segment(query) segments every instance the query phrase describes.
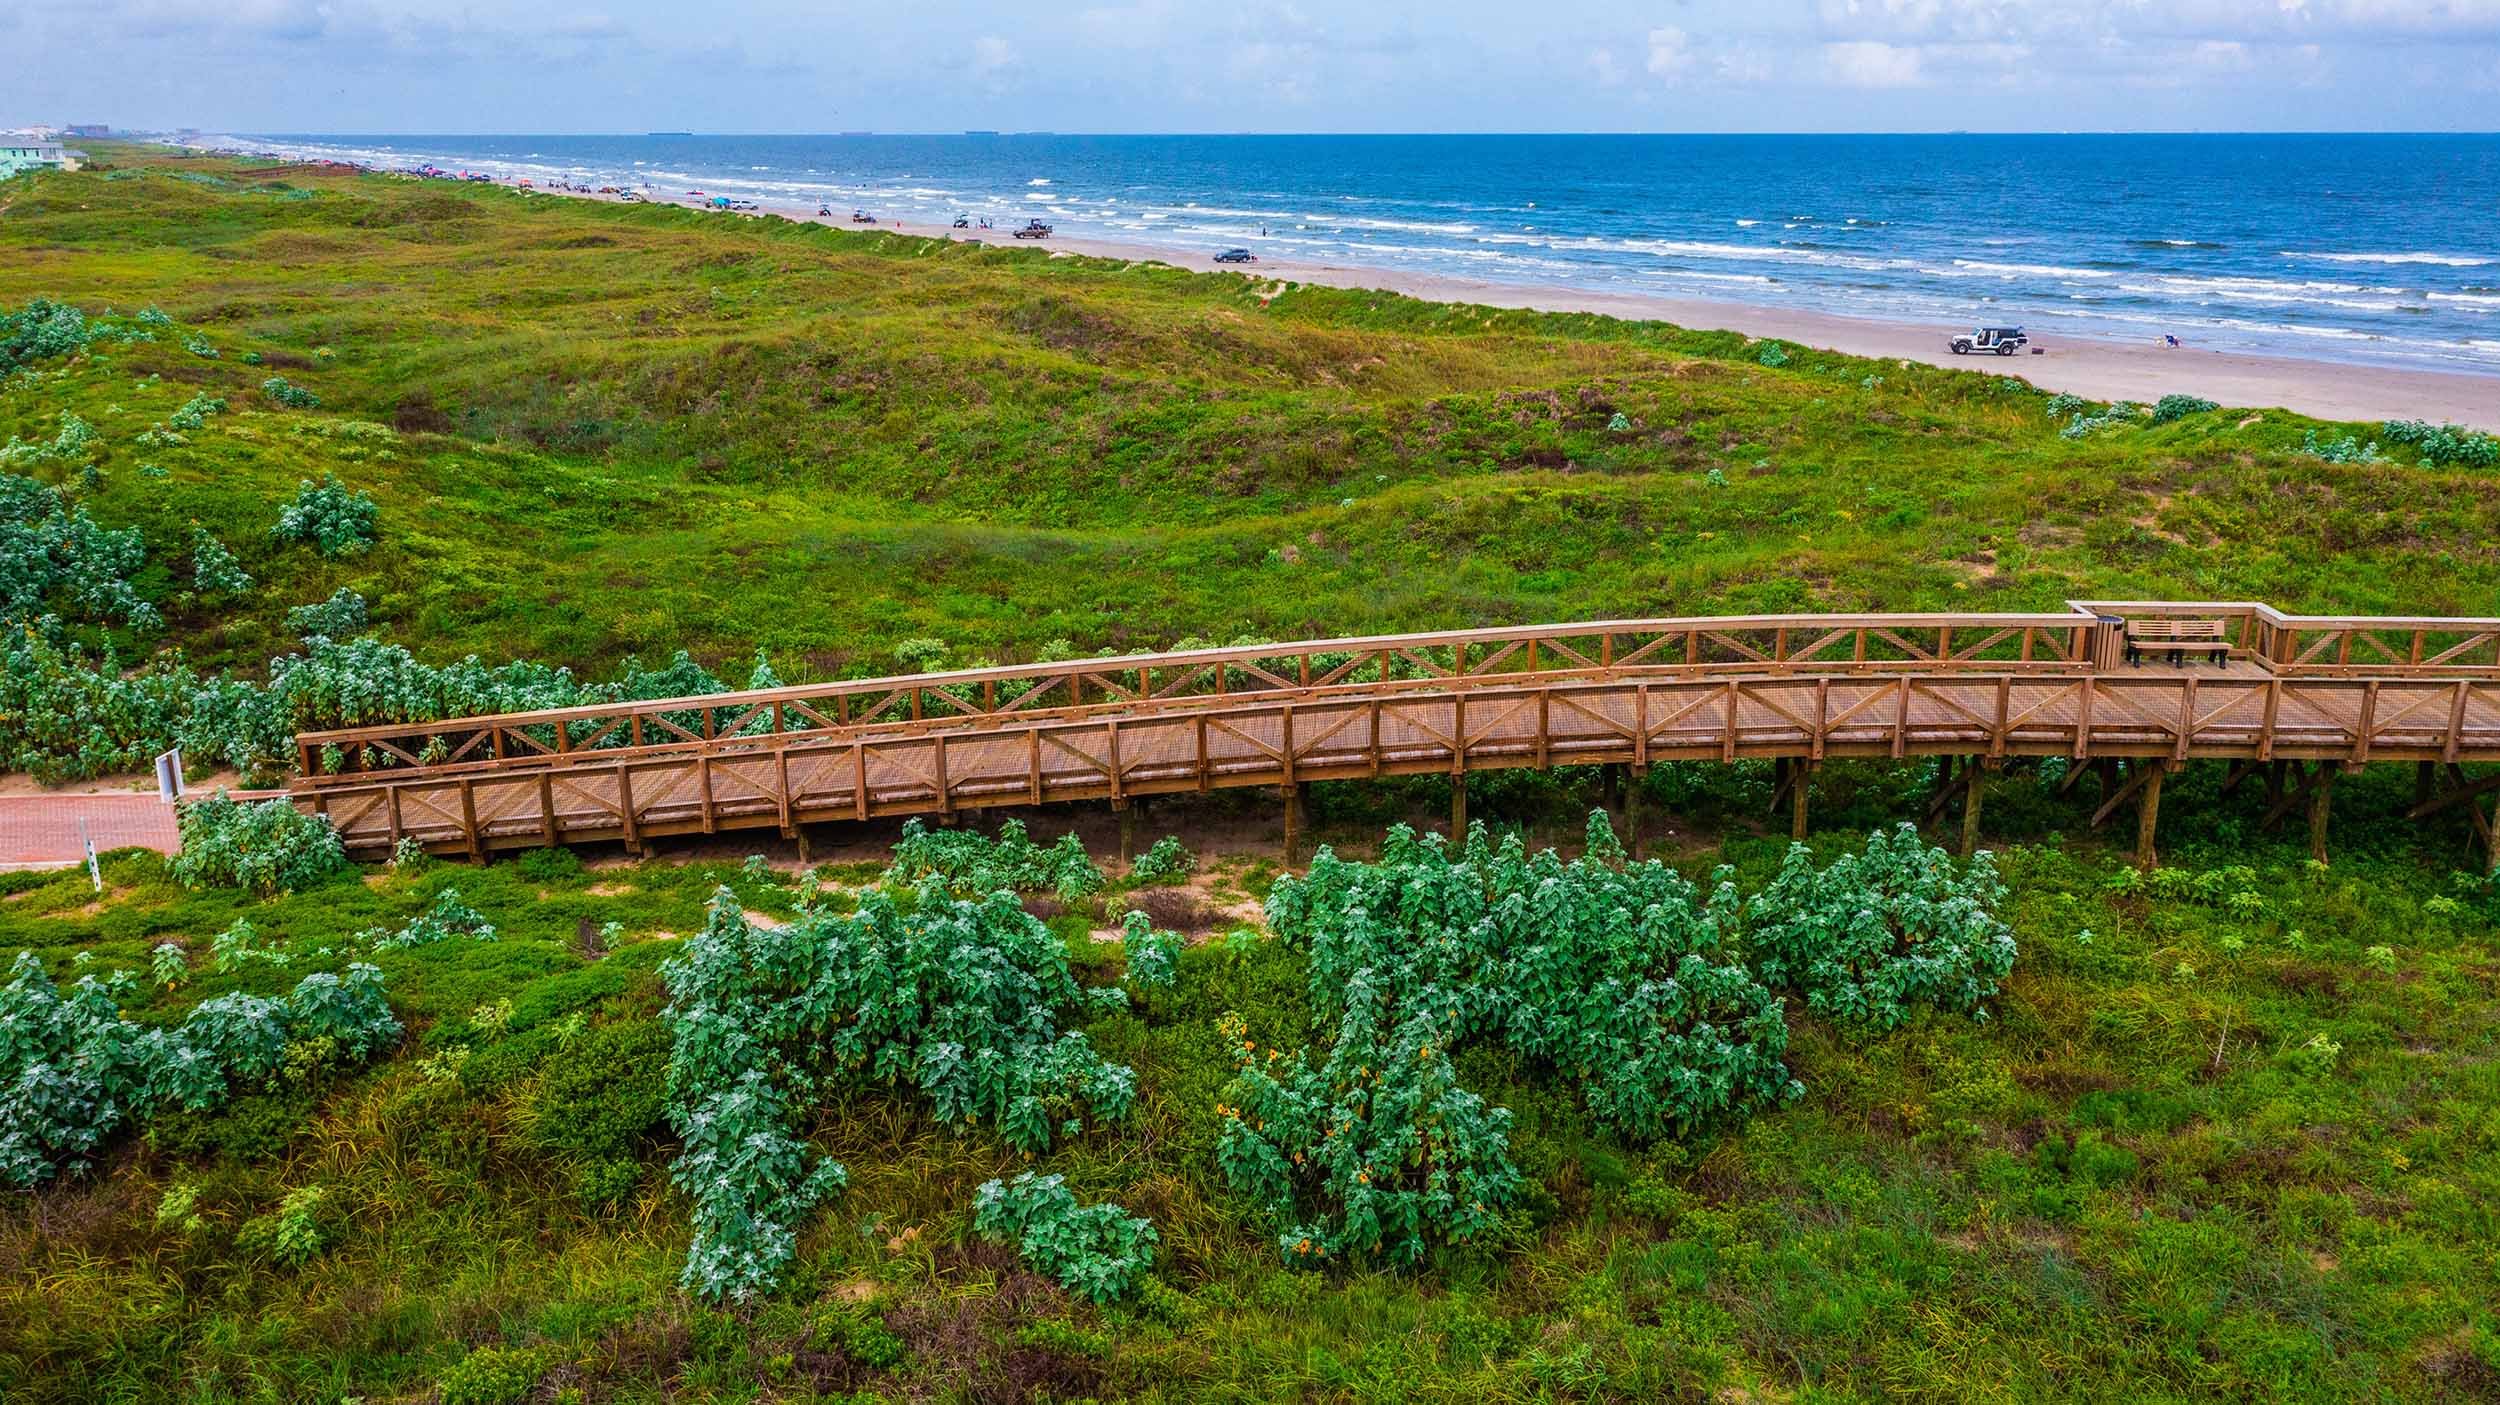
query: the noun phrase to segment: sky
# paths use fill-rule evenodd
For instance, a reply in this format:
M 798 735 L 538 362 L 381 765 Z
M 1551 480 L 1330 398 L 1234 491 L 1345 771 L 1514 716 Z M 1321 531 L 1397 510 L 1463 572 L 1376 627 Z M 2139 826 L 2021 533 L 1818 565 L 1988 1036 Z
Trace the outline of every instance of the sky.
M 0 4 L 0 125 L 37 122 L 260 133 L 481 133 L 951 131 L 973 128 L 1091 132 L 2398 130 L 2500 130 L 2500 0 L 1631 0 L 911 0 L 702 0 L 551 0 L 523 5 L 466 0 L 7 0 Z

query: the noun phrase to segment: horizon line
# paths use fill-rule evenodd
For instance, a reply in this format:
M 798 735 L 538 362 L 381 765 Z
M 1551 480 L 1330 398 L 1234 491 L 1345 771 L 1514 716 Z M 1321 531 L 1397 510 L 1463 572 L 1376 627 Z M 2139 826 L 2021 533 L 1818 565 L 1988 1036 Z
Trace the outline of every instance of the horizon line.
M 625 138 L 662 136 L 704 138 L 963 138 L 1000 139 L 1038 136 L 1088 138 L 1598 138 L 1997 137 L 2441 137 L 2500 138 L 2500 129 L 2316 128 L 2236 129 L 2109 128 L 2029 129 L 1945 128 L 1878 130 L 1437 130 L 1294 130 L 1206 129 L 1077 131 L 1046 128 L 846 129 L 819 131 L 748 129 L 654 129 L 589 131 L 348 131 L 133 128 L 98 138 L 168 136 L 185 129 L 202 136 L 367 138 L 374 139 L 516 137 L 543 138 Z

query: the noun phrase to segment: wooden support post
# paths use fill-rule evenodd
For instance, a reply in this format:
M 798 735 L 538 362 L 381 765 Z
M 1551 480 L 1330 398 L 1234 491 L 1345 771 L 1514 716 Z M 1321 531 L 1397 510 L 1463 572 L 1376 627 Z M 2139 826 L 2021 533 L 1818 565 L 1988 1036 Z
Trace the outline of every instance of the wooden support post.
M 2278 805 L 2283 798 L 2288 761 L 2280 759 L 2267 761 L 2266 782 L 2266 800 L 2269 807 Z
M 2326 843 L 2332 785 L 2338 769 L 2333 763 L 2320 761 L 2309 796 L 2309 825 L 2312 860 L 2322 864 L 2328 861 Z
M 1637 862 L 1642 856 L 1642 794 L 1646 773 L 1645 767 L 1630 771 L 1624 800 L 1625 847 L 1628 857 Z
M 803 869 L 811 864 L 811 853 L 808 833 L 804 825 L 794 825 L 793 832 L 796 848 L 797 861 Z
M 2140 870 L 2151 871 L 2157 864 L 2156 837 L 2160 796 L 2167 766 L 2158 760 L 2145 763 L 2150 770 L 2139 800 L 2136 865 Z
M 1791 836 L 1793 841 L 1803 841 L 1808 833 L 1810 781 L 1812 769 L 1807 762 L 1792 762 L 1791 781 Z
M 1622 803 L 1622 767 L 1617 764 L 1607 764 L 1601 767 L 1601 807 L 1612 813 L 1618 811 Z
M 483 861 L 485 856 L 479 824 L 475 810 L 473 780 L 464 777 L 459 784 L 463 819 L 463 828 L 469 856 L 473 861 Z
M 2425 760 L 2417 763 L 2415 778 L 2413 803 L 2418 809 L 2432 798 L 2437 762 Z
M 1299 847 L 1303 825 L 1303 787 L 1297 783 L 1282 786 L 1281 791 L 1284 808 L 1284 865 L 1290 868 L 1300 861 Z
M 1964 770 L 1964 806 L 1962 820 L 1962 855 L 1966 860 L 1977 850 L 1984 788 L 1984 768 L 1974 760 Z
M 1115 800 L 1112 804 L 1117 821 L 1118 833 L 1118 859 L 1124 870 L 1132 863 L 1133 854 L 1136 807 L 1131 802 Z
M 1451 811 L 1450 836 L 1454 844 L 1464 840 L 1467 830 L 1467 775 L 1462 771 L 1451 774 Z
M 1956 758 L 1949 754 L 1939 757 L 1938 772 L 1928 797 L 1922 824 L 1931 824 L 1939 821 L 1948 809 L 1957 787 L 1956 782 L 1960 777 L 1956 767 Z

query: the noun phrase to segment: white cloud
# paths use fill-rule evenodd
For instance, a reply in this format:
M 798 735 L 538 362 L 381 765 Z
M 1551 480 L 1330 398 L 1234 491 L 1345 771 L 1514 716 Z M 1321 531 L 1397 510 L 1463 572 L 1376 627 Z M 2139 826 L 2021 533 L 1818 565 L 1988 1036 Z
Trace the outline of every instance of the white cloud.
M 1715 60 L 1716 74 L 1722 82 L 1741 85 L 1757 84 L 1769 81 L 1774 76 L 1775 68 L 1772 56 L 1764 50 L 1748 45 L 1740 45 L 1721 52 Z
M 1692 68 L 1696 61 L 1686 34 L 1681 28 L 1661 27 L 1650 30 L 1647 37 L 1646 70 L 1654 76 L 1670 80 L 1676 79 Z
M 1918 86 L 1924 82 L 1922 50 L 1876 41 L 1844 41 L 1822 45 L 1823 70 L 1834 82 L 1858 88 L 1897 88 Z
M 1020 56 L 1014 45 L 1004 38 L 994 35 L 981 35 L 974 40 L 971 67 L 975 75 L 986 79 L 997 77 L 1020 64 Z
M 1599 46 L 1589 53 L 1587 61 L 1594 79 L 1601 87 L 1619 87 L 1625 76 L 1621 63 L 1611 50 Z

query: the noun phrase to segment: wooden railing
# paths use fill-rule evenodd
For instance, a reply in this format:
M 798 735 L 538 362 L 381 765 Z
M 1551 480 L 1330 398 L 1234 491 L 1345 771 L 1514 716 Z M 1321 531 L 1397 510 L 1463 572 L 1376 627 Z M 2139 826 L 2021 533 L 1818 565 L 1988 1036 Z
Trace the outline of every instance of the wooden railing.
M 2093 621 L 2071 612 L 2028 615 L 1796 615 L 1630 621 L 1341 639 L 1040 663 L 306 733 L 297 738 L 299 775 L 318 781 L 365 772 L 705 741 L 750 734 L 786 735 L 863 726 L 1048 716 L 1280 693 L 1498 686 L 1528 675 L 1556 679 L 1639 670 L 1668 676 L 1680 671 L 1948 672 L 2011 666 L 2055 672 L 2085 669 Z
M 2059 614 L 1806 615 L 1631 621 L 1334 640 L 1016 666 L 315 733 L 301 737 L 297 803 L 328 814 L 358 853 L 385 849 L 405 836 L 447 851 L 614 839 L 919 813 L 1404 773 L 1667 760 L 1948 754 L 2330 761 L 2500 759 L 2500 620 L 2289 617 L 2262 605 L 2081 601 Z M 2233 648 L 2218 668 L 2123 664 L 2123 620 L 2148 617 L 2222 620 Z

